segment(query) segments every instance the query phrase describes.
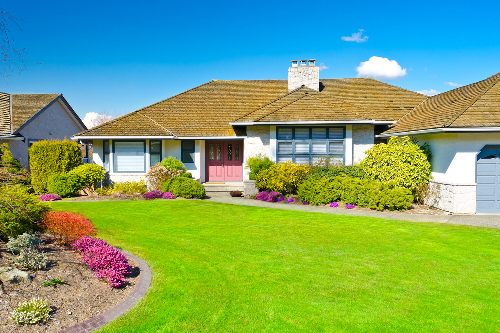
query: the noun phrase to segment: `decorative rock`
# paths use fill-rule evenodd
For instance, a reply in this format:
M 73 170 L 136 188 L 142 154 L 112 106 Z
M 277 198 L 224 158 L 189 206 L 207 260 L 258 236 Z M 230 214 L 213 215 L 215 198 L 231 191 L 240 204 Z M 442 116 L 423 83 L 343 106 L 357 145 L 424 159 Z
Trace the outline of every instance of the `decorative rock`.
M 5 284 L 9 283 L 10 284 L 14 284 L 23 283 L 30 284 L 32 279 L 30 275 L 27 272 L 19 270 L 20 269 L 9 267 L 0 267 L 0 281 Z

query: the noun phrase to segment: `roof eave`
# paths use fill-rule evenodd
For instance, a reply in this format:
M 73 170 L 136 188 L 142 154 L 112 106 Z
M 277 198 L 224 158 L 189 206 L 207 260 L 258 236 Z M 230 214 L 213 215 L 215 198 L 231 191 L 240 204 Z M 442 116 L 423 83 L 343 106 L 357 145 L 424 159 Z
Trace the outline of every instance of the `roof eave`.
M 445 128 L 441 128 L 427 129 L 411 131 L 390 133 L 383 133 L 375 136 L 379 138 L 384 138 L 394 136 L 420 135 L 426 134 L 447 133 L 461 133 L 470 132 L 474 133 L 487 132 L 500 132 L 500 127 L 478 127 L 456 128 L 452 128 L 449 127 Z
M 265 126 L 274 125 L 349 125 L 362 124 L 385 125 L 391 125 L 395 123 L 395 121 L 389 121 L 367 120 L 361 120 L 357 121 L 297 121 L 275 122 L 234 122 L 228 123 L 232 126 L 262 126 L 267 125 Z

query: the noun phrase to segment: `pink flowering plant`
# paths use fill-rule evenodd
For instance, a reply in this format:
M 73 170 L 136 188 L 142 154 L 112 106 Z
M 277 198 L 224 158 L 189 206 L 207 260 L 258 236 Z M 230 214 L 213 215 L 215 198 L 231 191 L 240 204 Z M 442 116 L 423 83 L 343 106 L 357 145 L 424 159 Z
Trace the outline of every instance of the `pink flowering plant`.
M 330 205 L 330 207 L 335 208 L 339 207 L 339 204 L 336 202 L 332 202 Z
M 72 244 L 73 249 L 81 253 L 82 257 L 82 263 L 86 265 L 89 269 L 93 271 L 96 278 L 107 279 L 111 287 L 117 288 L 123 286 L 125 283 L 124 277 L 131 272 L 131 268 L 125 255 L 124 255 L 117 249 L 109 245 L 103 240 L 90 237 L 84 237 L 75 241 L 73 245 Z
M 174 195 L 170 192 L 165 192 L 162 194 L 162 198 L 165 199 L 176 199 L 176 196 Z
M 280 198 L 284 198 L 283 197 L 279 192 L 271 191 L 273 192 L 269 192 L 267 196 L 267 200 L 265 201 L 272 202 L 276 202 L 281 201 Z
M 345 207 L 347 209 L 351 209 L 355 208 L 355 205 L 350 204 L 346 204 Z
M 147 200 L 160 199 L 174 199 L 177 197 L 170 192 L 164 192 L 160 190 L 154 190 L 144 194 L 144 198 Z
M 266 191 L 261 191 L 263 192 L 259 192 L 256 197 L 256 200 L 266 200 L 265 198 L 269 197 L 268 196 L 268 192 Z
M 55 194 L 45 194 L 38 197 L 38 199 L 42 201 L 48 201 L 61 200 L 61 197 Z

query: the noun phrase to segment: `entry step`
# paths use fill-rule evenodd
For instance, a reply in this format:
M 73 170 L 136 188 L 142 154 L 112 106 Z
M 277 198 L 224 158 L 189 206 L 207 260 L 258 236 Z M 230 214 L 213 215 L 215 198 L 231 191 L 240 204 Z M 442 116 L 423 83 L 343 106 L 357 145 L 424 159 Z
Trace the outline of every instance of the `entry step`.
M 202 185 L 205 187 L 206 192 L 222 192 L 239 191 L 243 192 L 244 188 L 243 182 L 207 182 Z

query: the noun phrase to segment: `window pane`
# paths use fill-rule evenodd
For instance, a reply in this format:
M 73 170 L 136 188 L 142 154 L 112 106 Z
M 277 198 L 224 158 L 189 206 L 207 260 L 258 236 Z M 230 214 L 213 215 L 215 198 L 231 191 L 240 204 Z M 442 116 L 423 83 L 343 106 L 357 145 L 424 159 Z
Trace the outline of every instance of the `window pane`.
M 344 137 L 344 131 L 343 127 L 332 127 L 330 128 L 329 129 L 329 139 L 343 139 Z
M 295 155 L 295 164 L 309 164 L 309 155 Z
M 228 144 L 227 147 L 227 157 L 228 161 L 232 161 L 232 144 Z
M 337 142 L 331 142 L 333 141 L 329 142 L 329 154 L 343 154 L 344 150 L 344 146 L 343 141 Z
M 182 141 L 182 149 L 187 150 L 194 150 L 195 148 L 195 142 L 193 141 Z
M 312 144 L 312 153 L 322 154 L 326 154 L 327 150 L 327 142 L 325 141 L 313 141 Z
M 216 146 L 217 150 L 217 161 L 221 161 L 221 157 L 222 153 L 221 148 L 222 150 L 222 146 L 221 144 L 217 144 Z
M 209 144 L 209 160 L 212 161 L 214 160 L 214 148 L 213 144 Z
M 153 154 L 160 154 L 161 152 L 161 141 L 150 141 L 150 153 Z
M 183 151 L 182 154 L 182 159 L 183 163 L 194 163 L 194 153 L 189 151 Z
M 235 161 L 239 161 L 239 144 L 236 144 L 235 147 Z
M 292 152 L 292 142 L 278 142 L 278 153 L 283 154 L 281 153 L 291 154 Z
M 296 141 L 295 144 L 295 153 L 298 154 L 308 154 L 309 152 L 309 141 Z
M 115 142 L 114 164 L 114 168 L 116 172 L 145 172 L 145 163 L 144 142 Z
M 278 155 L 277 160 L 278 163 L 282 162 L 291 161 L 293 160 L 293 156 L 291 155 Z
M 333 160 L 332 162 L 335 161 L 339 163 L 343 164 L 344 160 L 344 156 L 342 155 L 335 155 L 331 156 Z
M 292 129 L 290 128 L 278 128 L 278 135 L 277 139 L 280 140 L 291 140 L 292 138 Z
M 110 151 L 109 148 L 109 140 L 104 140 L 103 142 L 104 154 L 108 153 L 108 155 Z
M 326 139 L 326 128 L 312 128 L 312 139 Z
M 161 155 L 159 154 L 151 154 L 150 157 L 150 166 L 155 166 L 157 164 L 161 162 Z
M 295 128 L 295 138 L 296 140 L 300 140 L 309 139 L 309 128 Z

